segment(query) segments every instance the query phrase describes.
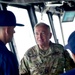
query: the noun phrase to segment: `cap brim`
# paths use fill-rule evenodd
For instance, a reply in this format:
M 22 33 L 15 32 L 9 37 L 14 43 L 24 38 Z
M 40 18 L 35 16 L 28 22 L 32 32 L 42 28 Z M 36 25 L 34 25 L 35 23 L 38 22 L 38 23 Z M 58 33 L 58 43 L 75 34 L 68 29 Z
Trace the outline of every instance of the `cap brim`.
M 75 53 L 75 48 L 70 47 L 70 45 L 68 44 L 64 46 L 65 51 L 67 49 L 69 49 L 74 55 Z
M 16 24 L 16 26 L 25 26 L 22 24 Z
M 70 48 L 69 44 L 68 44 L 64 46 L 64 49 L 70 49 Z

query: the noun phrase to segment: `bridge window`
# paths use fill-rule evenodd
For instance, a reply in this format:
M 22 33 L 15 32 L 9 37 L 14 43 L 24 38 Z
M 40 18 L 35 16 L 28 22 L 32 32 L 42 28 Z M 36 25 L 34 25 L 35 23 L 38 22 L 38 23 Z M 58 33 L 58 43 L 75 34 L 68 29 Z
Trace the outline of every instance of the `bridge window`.
M 16 48 L 17 53 L 18 55 L 19 61 L 20 61 L 26 51 L 31 47 L 36 44 L 33 32 L 30 21 L 27 10 L 25 9 L 18 8 L 10 6 L 9 5 L 7 9 L 13 12 L 15 15 L 18 23 L 21 23 L 25 25 L 24 27 L 16 27 L 15 29 L 16 33 L 14 35 L 14 40 Z M 63 31 L 62 29 L 63 33 L 64 41 L 64 43 L 67 44 L 67 40 L 69 36 L 75 29 L 75 23 L 74 25 L 75 19 L 73 22 L 69 22 L 61 23 Z M 60 25 L 59 18 L 55 15 L 53 15 L 53 22 L 56 33 L 57 38 L 60 44 L 64 45 L 63 42 L 61 30 Z M 36 12 L 36 15 L 38 22 L 42 22 L 41 21 L 46 23 L 50 25 L 47 14 L 42 13 L 44 14 L 42 14 L 38 12 Z M 54 41 L 53 35 L 51 39 L 52 41 L 53 43 Z
M 16 26 L 15 31 L 16 33 L 14 35 L 14 40 L 16 47 L 17 51 L 16 49 L 18 55 L 19 61 L 20 61 L 26 51 L 31 47 L 36 44 L 35 41 L 32 29 L 29 18 L 28 14 L 26 9 L 17 8 L 9 6 L 8 7 L 7 9 L 11 11 L 15 14 L 17 21 L 17 23 L 21 23 L 25 25 L 24 27 L 20 27 Z

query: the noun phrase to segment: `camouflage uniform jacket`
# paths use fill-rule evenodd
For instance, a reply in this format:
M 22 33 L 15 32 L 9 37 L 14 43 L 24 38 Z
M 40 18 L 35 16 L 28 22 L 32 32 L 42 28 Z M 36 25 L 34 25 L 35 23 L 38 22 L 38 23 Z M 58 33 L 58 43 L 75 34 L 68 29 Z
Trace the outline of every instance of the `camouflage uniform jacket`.
M 75 67 L 75 65 L 72 60 L 69 56 L 69 54 L 65 51 L 67 50 L 64 50 L 63 46 L 59 44 L 56 44 L 52 43 L 51 42 L 50 47 L 49 49 L 45 51 L 43 49 L 43 51 L 39 49 L 37 45 L 35 46 L 34 46 L 28 50 L 21 61 L 20 68 L 20 74 L 25 75 L 58 75 L 62 73 L 63 73 L 64 69 L 64 67 L 66 71 L 71 69 Z

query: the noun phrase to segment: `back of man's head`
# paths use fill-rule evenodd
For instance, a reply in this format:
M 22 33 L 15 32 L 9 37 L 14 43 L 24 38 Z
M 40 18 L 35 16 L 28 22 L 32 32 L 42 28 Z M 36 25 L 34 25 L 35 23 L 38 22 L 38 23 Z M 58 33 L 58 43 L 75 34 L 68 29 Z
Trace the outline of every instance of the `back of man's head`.
M 1 11 L 0 9 L 0 40 L 4 42 L 5 44 L 10 41 L 11 41 L 11 40 L 13 36 L 14 31 L 15 33 L 14 28 L 16 26 L 24 26 L 24 25 L 16 23 L 16 18 L 14 14 L 10 11 L 5 10 Z

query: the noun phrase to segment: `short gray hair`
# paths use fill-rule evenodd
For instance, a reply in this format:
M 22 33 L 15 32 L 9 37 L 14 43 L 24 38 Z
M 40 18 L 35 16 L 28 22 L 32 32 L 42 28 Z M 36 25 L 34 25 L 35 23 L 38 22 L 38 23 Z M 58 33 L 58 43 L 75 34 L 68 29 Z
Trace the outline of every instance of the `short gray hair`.
M 39 23 L 37 23 L 34 27 L 34 29 L 39 26 L 44 26 L 48 29 L 50 30 L 50 26 L 48 24 L 41 22 Z

